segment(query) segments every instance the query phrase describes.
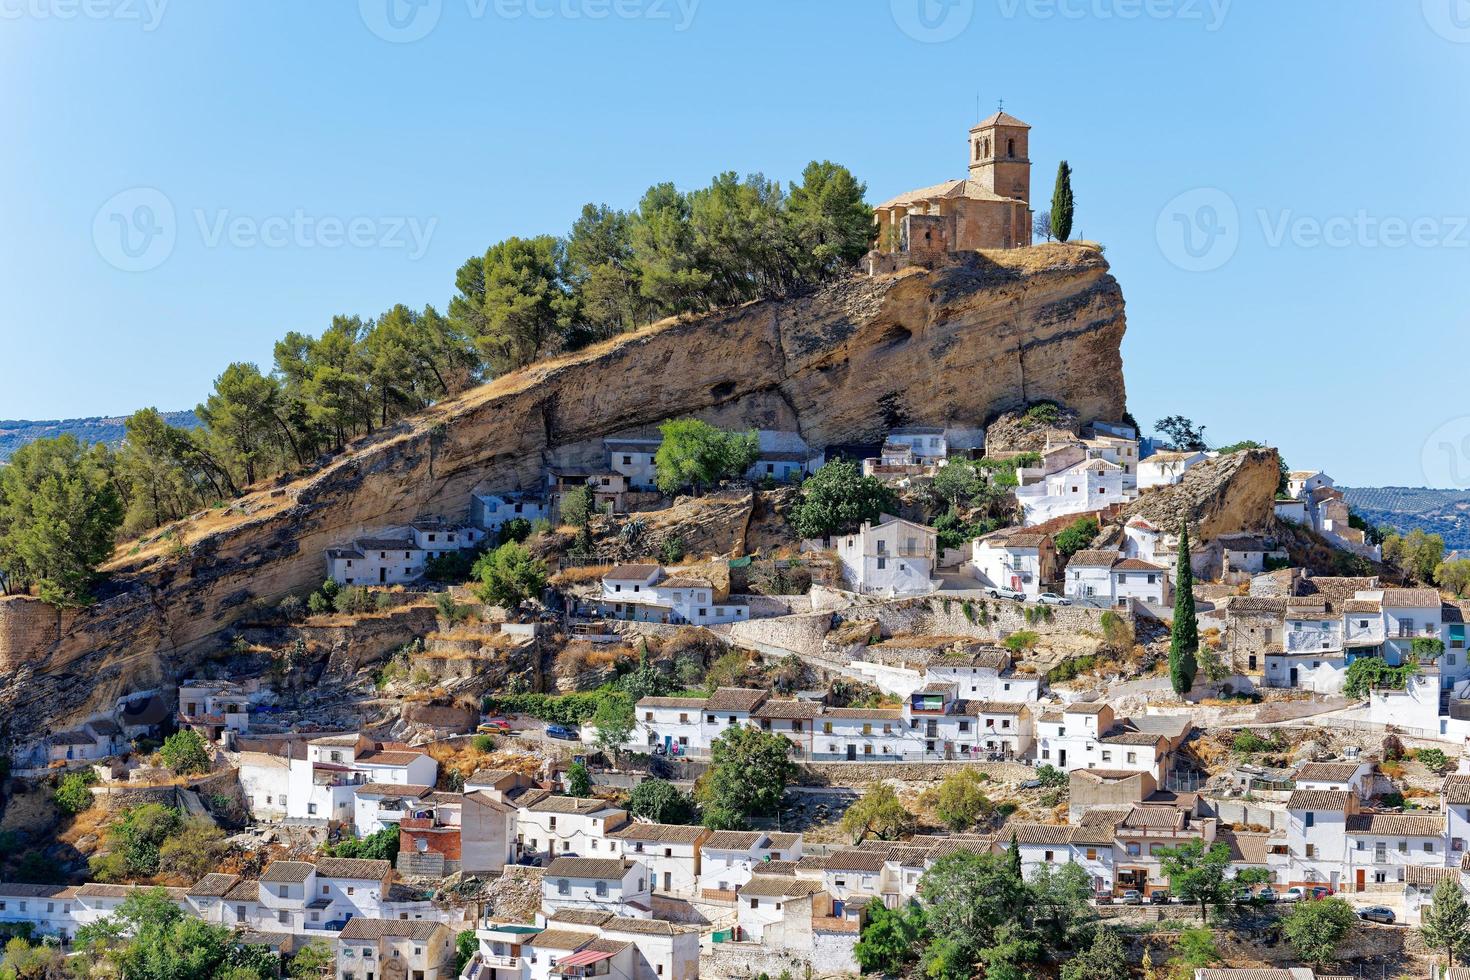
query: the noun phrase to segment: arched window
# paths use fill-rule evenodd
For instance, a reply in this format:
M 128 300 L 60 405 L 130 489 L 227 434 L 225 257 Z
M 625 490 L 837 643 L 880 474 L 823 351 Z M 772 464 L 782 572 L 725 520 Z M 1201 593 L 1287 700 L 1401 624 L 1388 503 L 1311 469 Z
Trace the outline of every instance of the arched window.
M 984 147 L 984 156 L 989 156 L 991 151 L 991 146 L 989 137 L 988 136 L 983 139 Z
M 977 160 L 981 159 L 982 153 L 982 145 L 980 140 L 976 140 L 974 144 L 974 158 Z
M 1007 140 L 1007 153 L 1008 157 L 1013 158 L 1015 157 L 1015 140 L 1012 138 Z

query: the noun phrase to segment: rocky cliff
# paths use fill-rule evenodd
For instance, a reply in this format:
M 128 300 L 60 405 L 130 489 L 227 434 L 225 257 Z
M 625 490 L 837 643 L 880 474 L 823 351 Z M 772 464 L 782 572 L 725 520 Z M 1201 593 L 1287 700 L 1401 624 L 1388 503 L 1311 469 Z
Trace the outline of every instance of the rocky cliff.
M 528 489 L 541 486 L 545 461 L 588 462 L 598 455 L 601 436 L 691 414 L 718 424 L 798 429 L 811 444 L 876 443 L 890 426 L 907 423 L 982 425 L 998 414 L 1046 398 L 1075 409 L 1083 419 L 1118 419 L 1126 408 L 1120 349 L 1125 326 L 1122 294 L 1099 250 L 1086 246 L 1048 245 L 1024 250 L 976 254 L 943 269 L 846 280 L 806 296 L 665 322 L 502 378 L 358 443 L 306 479 L 253 492 L 226 508 L 184 523 L 167 539 L 121 548 L 99 602 L 85 611 L 59 612 L 30 599 L 0 600 L 0 710 L 8 711 L 11 732 L 36 732 L 104 705 L 119 692 L 166 683 L 259 601 L 272 601 L 318 584 L 324 575 L 323 549 L 369 530 L 434 515 L 463 520 L 473 488 Z

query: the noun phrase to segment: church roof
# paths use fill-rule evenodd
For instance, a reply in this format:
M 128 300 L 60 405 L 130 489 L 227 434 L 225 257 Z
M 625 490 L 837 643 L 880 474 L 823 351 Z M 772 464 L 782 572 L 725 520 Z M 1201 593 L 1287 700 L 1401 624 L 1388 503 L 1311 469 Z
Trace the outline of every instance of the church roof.
M 929 200 L 962 198 L 983 201 L 1001 202 L 1014 200 L 986 189 L 980 182 L 969 179 L 957 179 L 907 192 L 876 206 L 880 210 Z
M 1030 129 L 1028 124 L 1003 111 L 998 111 L 977 124 L 974 129 L 988 128 L 994 126 L 1003 126 Z

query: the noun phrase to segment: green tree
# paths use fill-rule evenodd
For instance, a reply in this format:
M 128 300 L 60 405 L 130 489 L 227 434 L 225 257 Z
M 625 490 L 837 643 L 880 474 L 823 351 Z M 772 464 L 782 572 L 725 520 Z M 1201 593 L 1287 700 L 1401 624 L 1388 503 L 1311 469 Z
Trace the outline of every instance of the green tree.
M 1006 854 L 1006 866 L 1008 871 L 1017 882 L 1023 881 L 1023 863 L 1016 833 L 1013 829 Z
M 1470 951 L 1470 906 L 1458 881 L 1447 878 L 1442 880 L 1434 887 L 1429 908 L 1422 910 L 1420 928 L 1427 946 L 1445 953 L 1449 966 L 1454 966 L 1457 959 L 1464 960 Z
M 798 535 L 805 539 L 855 532 L 863 523 L 877 521 L 881 514 L 895 510 L 898 502 L 895 492 L 875 478 L 863 476 L 856 464 L 846 460 L 833 460 L 824 465 L 802 485 L 801 498 L 792 511 L 790 520 Z
M 870 833 L 882 840 L 896 840 L 911 823 L 912 817 L 889 783 L 878 781 L 869 785 L 863 796 L 846 810 L 841 820 L 842 831 L 850 836 L 855 844 L 861 843 Z
M 596 729 L 596 743 L 598 747 L 615 755 L 619 751 L 627 744 L 636 726 L 633 699 L 627 696 L 609 696 L 600 701 L 590 720 L 590 724 Z
M 21 447 L 0 470 L 0 588 L 9 593 L 35 585 L 41 598 L 58 606 L 83 606 L 91 601 L 90 591 L 98 566 L 112 555 L 114 535 L 123 519 L 123 503 L 112 475 L 113 458 L 106 446 L 83 447 L 72 435 L 38 440 Z
M 1172 962 L 1182 965 L 1188 972 L 1192 977 L 1194 970 L 1206 968 L 1220 961 L 1221 957 L 1216 946 L 1213 931 L 1205 926 L 1183 929 L 1177 937 L 1175 947 L 1176 957 Z
M 672 493 L 685 487 L 693 487 L 696 491 L 715 484 L 722 479 L 739 476 L 753 465 L 760 452 L 755 432 L 739 433 L 725 432 L 697 419 L 678 419 L 661 425 L 662 442 L 655 456 L 658 486 L 664 493 Z
M 1227 877 L 1230 863 L 1229 847 L 1221 842 L 1206 848 L 1202 840 L 1191 840 L 1177 847 L 1161 849 L 1159 853 L 1161 870 L 1168 879 L 1174 896 L 1182 902 L 1193 902 L 1199 905 L 1202 921 L 1207 921 L 1209 907 L 1226 905 L 1237 883 Z
M 545 235 L 527 239 L 513 237 L 491 246 L 482 257 L 471 258 L 458 271 L 456 280 L 459 291 L 449 305 L 449 318 L 463 334 L 472 339 L 490 371 L 499 375 L 528 365 L 574 324 L 576 306 L 566 287 L 564 242 L 552 236 Z
M 1064 242 L 1069 240 L 1073 226 L 1075 206 L 1073 192 L 1071 185 L 1071 169 L 1068 162 L 1064 160 L 1059 163 L 1050 212 L 1050 227 L 1057 240 Z
M 586 764 L 578 761 L 573 763 L 568 767 L 567 776 L 567 791 L 570 796 L 582 798 L 590 797 L 592 793 L 592 785 L 590 773 Z
M 900 908 L 890 909 L 879 903 L 873 903 L 870 908 L 868 920 L 863 926 L 858 943 L 854 947 L 854 956 L 864 971 L 891 974 L 901 973 L 906 965 L 916 960 L 923 944 L 928 938 L 924 909 L 918 902 L 912 901 Z
M 789 758 L 792 743 L 781 735 L 745 726 L 735 726 L 726 729 L 711 745 L 711 766 L 700 781 L 699 792 L 705 811 L 706 826 L 715 827 L 711 820 L 727 823 L 732 815 L 738 821 L 775 813 L 788 782 L 795 777 L 796 768 Z
M 1301 959 L 1316 966 L 1324 968 L 1334 960 L 1337 949 L 1357 925 L 1358 921 L 1352 906 L 1342 899 L 1332 897 L 1296 904 L 1283 920 L 1282 932 L 1290 945 Z
M 937 860 L 920 878 L 919 891 L 926 908 L 926 920 L 934 938 L 925 952 L 924 965 L 930 977 L 958 978 L 971 976 L 983 950 L 995 945 L 1002 928 L 1013 922 L 1029 898 L 1025 883 L 1015 876 L 1004 857 L 998 855 L 958 852 Z
M 346 838 L 335 845 L 327 845 L 323 852 L 333 857 L 388 861 L 390 864 L 395 862 L 400 848 L 400 837 L 396 826 L 387 826 L 381 830 L 360 838 Z
M 1169 661 L 1171 684 L 1175 693 L 1182 697 L 1186 696 L 1193 686 L 1198 666 L 1196 657 L 1199 645 L 1197 617 L 1193 592 L 1193 580 L 1187 524 L 1180 524 L 1179 555 L 1176 567 L 1174 612 L 1171 630 Z
M 693 800 L 670 782 L 656 778 L 648 778 L 637 784 L 629 796 L 628 809 L 633 816 L 656 823 L 673 824 L 689 824 L 695 822 L 697 815 Z
M 454 972 L 454 976 L 460 976 L 463 972 L 465 967 L 479 949 L 479 941 L 475 930 L 467 929 L 459 932 L 456 937 L 456 954 Z
M 316 980 L 325 976 L 330 976 L 335 964 L 335 956 L 331 947 L 328 943 L 320 941 L 311 941 L 299 949 L 292 958 L 287 969 L 287 976 L 294 980 Z
M 1043 864 L 1037 867 L 1026 884 L 1029 897 L 1024 916 L 1028 929 L 1036 934 L 1047 948 L 1056 949 L 1073 946 L 1097 917 L 1090 904 L 1094 891 L 1091 878 L 1079 864 L 1069 862 L 1061 865 Z
M 588 203 L 573 226 L 566 246 L 566 275 L 578 305 L 578 326 L 569 346 L 599 340 L 636 327 L 644 315 L 647 305 L 640 293 L 640 272 L 635 261 L 632 243 L 632 217 L 625 212 Z
M 94 798 L 88 787 L 97 779 L 91 768 L 69 774 L 63 777 L 53 796 L 54 801 L 63 811 L 75 814 L 90 808 L 94 802 Z
M 540 596 L 545 587 L 548 575 L 545 563 L 533 558 L 526 548 L 514 542 L 507 542 L 484 556 L 476 563 L 473 573 L 480 583 L 476 588 L 476 594 L 482 601 L 513 610 L 523 602 Z
M 1204 427 L 1198 427 L 1189 419 L 1181 415 L 1174 415 L 1157 420 L 1154 427 L 1164 438 L 1163 447 L 1173 451 L 1202 451 L 1208 448 L 1203 436 Z
M 865 201 L 866 186 L 857 180 L 847 168 L 829 161 L 812 161 L 804 169 L 801 182 L 791 186 L 787 202 L 788 222 L 798 255 L 797 265 L 806 279 L 817 280 L 841 273 L 853 267 L 869 250 L 875 234 L 873 211 Z
M 1061 973 L 1061 980 L 1129 980 L 1131 973 L 1125 951 L 1121 941 L 1114 930 L 1104 927 L 1096 930 L 1090 947 L 1064 964 Z
M 183 729 L 167 737 L 160 748 L 159 753 L 164 765 L 177 774 L 204 773 L 209 771 L 212 765 L 208 748 L 202 736 L 192 729 Z
M 1459 559 L 1450 561 L 1441 561 L 1434 569 L 1434 582 L 1440 587 L 1453 593 L 1458 597 L 1464 597 L 1470 589 L 1470 559 Z
M 1415 754 L 1415 759 L 1435 773 L 1443 773 L 1449 764 L 1449 758 L 1443 750 L 1436 748 L 1418 749 Z
M 1056 535 L 1055 544 L 1058 555 L 1063 561 L 1069 560 L 1075 553 L 1089 546 L 1101 530 L 1098 521 L 1092 517 L 1077 519 Z
M 707 307 L 707 295 L 713 276 L 699 267 L 690 201 L 670 183 L 661 183 L 648 189 L 631 219 L 631 239 L 634 258 L 639 274 L 640 293 L 656 313 L 664 315 L 700 310 Z
M 1385 537 L 1382 546 L 1384 560 L 1398 568 L 1407 576 L 1421 582 L 1434 582 L 1434 573 L 1442 561 L 1445 549 L 1443 538 L 1437 534 L 1427 534 L 1421 530 L 1415 529 L 1406 535 L 1390 534 Z
M 278 381 L 262 373 L 255 364 L 237 362 L 231 364 L 215 380 L 213 390 L 204 403 L 196 407 L 196 414 L 207 428 L 214 454 L 227 466 L 236 484 L 249 485 L 279 469 L 288 458 L 291 434 L 285 419 L 282 391 Z
M 963 769 L 943 777 L 935 793 L 934 813 L 952 832 L 959 833 L 972 827 L 978 819 L 991 811 L 992 805 L 982 788 L 982 782 L 975 770 Z
M 935 475 L 929 489 L 931 494 L 953 510 L 987 496 L 990 485 L 980 474 L 973 461 L 960 457 L 953 457 L 946 461 Z

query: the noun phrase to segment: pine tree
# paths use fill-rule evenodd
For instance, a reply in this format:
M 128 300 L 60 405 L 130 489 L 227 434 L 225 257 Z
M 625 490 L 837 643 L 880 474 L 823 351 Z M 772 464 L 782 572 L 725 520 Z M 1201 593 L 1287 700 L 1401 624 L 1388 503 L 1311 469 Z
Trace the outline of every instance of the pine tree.
M 1007 854 L 1008 869 L 1017 881 L 1023 880 L 1022 861 L 1016 833 L 1013 831 Z
M 1050 225 L 1052 233 L 1058 241 L 1064 242 L 1068 240 L 1072 231 L 1074 215 L 1074 200 L 1071 184 L 1071 169 L 1067 161 L 1063 160 L 1059 164 L 1051 207 Z
M 1445 951 L 1449 967 L 1455 964 L 1457 956 L 1463 959 L 1470 946 L 1470 907 L 1457 880 L 1446 879 L 1440 882 L 1433 891 L 1431 905 L 1421 913 L 1421 931 L 1427 946 Z
M 1198 628 L 1194 598 L 1192 592 L 1193 583 L 1187 523 L 1183 523 L 1180 530 L 1178 559 L 1175 578 L 1175 601 L 1169 658 L 1171 683 L 1176 694 L 1183 698 L 1192 688 L 1197 670 Z

